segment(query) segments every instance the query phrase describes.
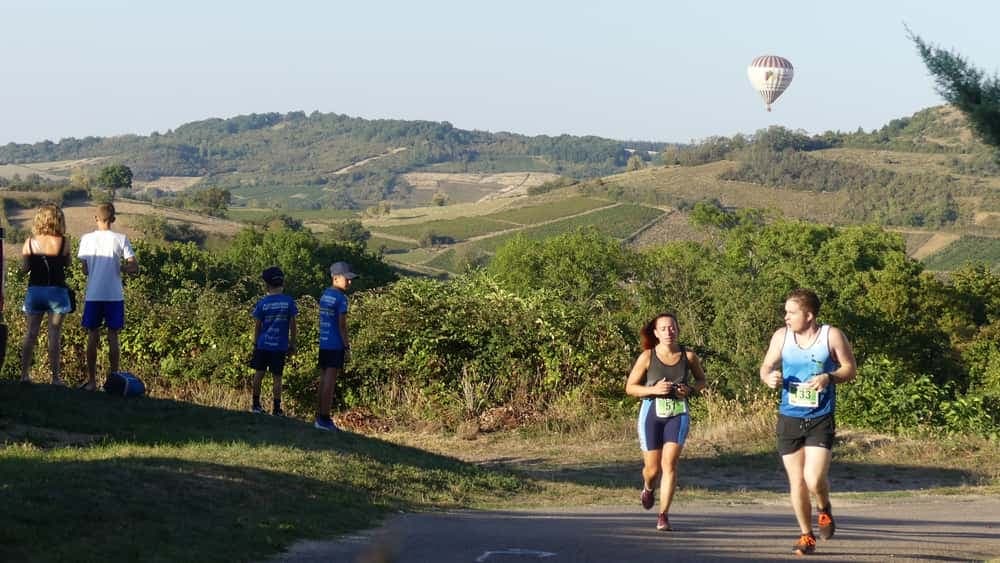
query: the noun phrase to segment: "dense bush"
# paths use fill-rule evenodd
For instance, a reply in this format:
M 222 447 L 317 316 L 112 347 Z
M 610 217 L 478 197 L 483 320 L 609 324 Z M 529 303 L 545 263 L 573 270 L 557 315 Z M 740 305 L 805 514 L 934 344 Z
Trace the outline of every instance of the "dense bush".
M 793 287 L 814 287 L 823 299 L 820 321 L 841 327 L 854 345 L 861 367 L 857 381 L 843 386 L 837 399 L 843 422 L 875 428 L 929 428 L 941 431 L 991 433 L 1000 419 L 1000 350 L 996 346 L 1000 311 L 1000 281 L 988 269 L 970 268 L 958 271 L 949 284 L 922 273 L 920 264 L 906 257 L 903 239 L 874 227 L 833 228 L 795 222 L 721 221 L 722 230 L 706 243 L 674 243 L 641 254 L 595 231 L 581 231 L 539 241 L 518 238 L 499 250 L 488 268 L 444 280 L 413 278 L 398 280 L 384 263 L 355 244 L 319 238 L 281 223 L 243 232 L 224 251 L 208 252 L 192 244 L 135 244 L 143 273 L 126 281 L 127 326 L 122 335 L 123 365 L 148 381 L 152 389 L 210 383 L 232 387 L 246 387 L 251 372 L 245 365 L 252 347 L 250 309 L 263 290 L 258 273 L 274 263 L 286 270 L 287 290 L 299 303 L 299 351 L 285 369 L 289 411 L 306 415 L 315 406 L 316 298 L 329 281 L 325 270 L 332 260 L 347 259 L 362 275 L 353 287 L 349 319 L 353 358 L 337 388 L 340 407 L 363 406 L 388 417 L 436 419 L 453 424 L 497 406 L 540 412 L 555 405 L 586 404 L 590 416 L 603 416 L 635 405 L 622 399 L 625 376 L 639 351 L 637 332 L 642 323 L 660 311 L 675 311 L 681 327 L 681 341 L 703 357 L 711 388 L 724 397 L 746 399 L 769 394 L 756 375 L 768 338 L 782 323 L 783 296 Z M 77 317 L 70 317 L 65 328 L 64 357 L 68 379 L 82 379 L 85 336 Z M 15 306 L 7 307 L 11 336 L 4 376 L 15 377 L 24 321 Z M 12 271 L 7 303 L 18 304 L 24 295 L 24 276 Z M 69 283 L 81 291 L 84 281 L 74 261 Z

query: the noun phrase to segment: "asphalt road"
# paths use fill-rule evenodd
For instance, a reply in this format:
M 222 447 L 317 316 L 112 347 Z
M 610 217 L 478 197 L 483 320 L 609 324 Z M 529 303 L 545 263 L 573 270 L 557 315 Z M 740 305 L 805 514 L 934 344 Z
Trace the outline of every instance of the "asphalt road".
M 672 532 L 655 531 L 656 512 L 642 510 L 637 503 L 634 507 L 581 507 L 562 510 L 503 511 L 462 511 L 398 515 L 389 519 L 383 527 L 330 541 L 299 543 L 272 563 L 378 562 L 417 563 L 605 562 L 802 560 L 790 551 L 799 533 L 789 504 L 677 502 L 671 511 Z M 1000 559 L 1000 497 L 939 496 L 841 503 L 834 496 L 834 513 L 838 527 L 834 539 L 818 542 L 817 552 L 808 559 L 819 561 L 976 561 Z

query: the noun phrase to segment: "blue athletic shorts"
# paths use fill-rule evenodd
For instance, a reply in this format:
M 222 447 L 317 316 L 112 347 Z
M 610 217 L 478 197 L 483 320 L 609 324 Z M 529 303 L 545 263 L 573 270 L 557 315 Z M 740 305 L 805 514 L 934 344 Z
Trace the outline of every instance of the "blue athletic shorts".
M 124 301 L 86 301 L 84 305 L 82 320 L 82 327 L 89 329 L 97 329 L 106 324 L 108 330 L 121 330 L 124 326 L 125 314 Z
M 637 425 L 639 440 L 642 451 L 650 451 L 661 450 L 665 443 L 676 443 L 682 447 L 685 443 L 689 428 L 690 415 L 686 413 L 666 418 L 657 417 L 653 399 L 643 399 Z
M 68 314 L 70 311 L 69 295 L 66 287 L 58 286 L 28 286 L 22 309 L 25 313 L 32 314 L 54 313 L 59 314 Z

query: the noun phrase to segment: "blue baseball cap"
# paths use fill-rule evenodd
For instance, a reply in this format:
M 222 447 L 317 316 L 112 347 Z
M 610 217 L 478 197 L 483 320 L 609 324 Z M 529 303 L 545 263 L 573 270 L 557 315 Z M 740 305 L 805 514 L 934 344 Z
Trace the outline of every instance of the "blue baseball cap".
M 351 266 L 346 262 L 340 261 L 334 263 L 330 266 L 329 271 L 331 276 L 336 276 L 338 275 L 343 276 L 348 279 L 353 279 L 359 276 L 351 270 Z

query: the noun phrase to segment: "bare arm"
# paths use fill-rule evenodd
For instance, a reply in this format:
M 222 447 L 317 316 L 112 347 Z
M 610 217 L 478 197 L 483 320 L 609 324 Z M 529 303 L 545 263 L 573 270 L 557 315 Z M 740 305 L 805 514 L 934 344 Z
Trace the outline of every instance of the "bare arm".
M 253 336 L 253 341 L 255 348 L 257 342 L 258 342 L 262 327 L 262 323 L 261 319 L 255 319 L 255 324 Z
M 636 360 L 632 368 L 628 377 L 625 389 L 626 393 L 630 396 L 642 398 L 652 396 L 664 396 L 669 393 L 671 384 L 665 380 L 661 380 L 652 386 L 647 386 L 642 382 L 649 367 L 652 350 L 646 350 L 641 353 Z
M 816 377 L 809 381 L 815 381 L 815 389 L 822 389 L 831 384 L 847 383 L 856 377 L 857 369 L 856 360 L 851 346 L 843 332 L 833 326 L 829 328 L 829 345 L 832 358 L 838 366 L 834 371 L 824 373 L 825 377 Z
M 695 352 L 688 350 L 686 356 L 689 368 L 694 378 L 694 385 L 677 385 L 677 396 L 680 398 L 687 398 L 694 391 L 703 391 L 707 385 L 707 380 L 699 358 Z
M 338 315 L 338 320 L 340 332 L 343 344 L 345 351 L 350 349 L 350 345 L 348 336 L 347 327 L 346 313 Z
M 775 389 L 780 385 L 782 380 L 781 367 L 781 353 L 787 327 L 778 330 L 773 334 L 766 354 L 759 370 L 759 375 L 762 382 L 770 388 Z
M 139 270 L 139 266 L 136 258 L 134 256 L 124 261 L 126 262 L 121 266 L 121 271 L 126 274 L 136 274 Z
M 30 269 L 30 265 L 29 256 L 31 253 L 31 238 L 29 237 L 24 243 L 22 248 L 21 259 L 21 264 L 22 272 L 28 272 Z
M 288 355 L 294 354 L 296 349 L 297 333 L 297 326 L 296 317 L 292 316 L 289 321 L 289 329 L 290 333 L 289 338 Z

